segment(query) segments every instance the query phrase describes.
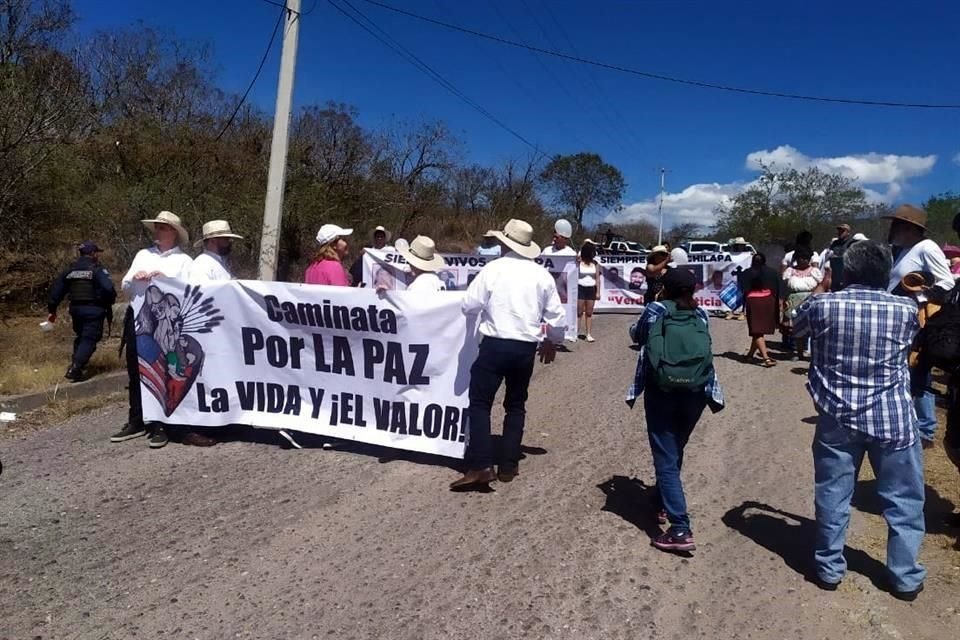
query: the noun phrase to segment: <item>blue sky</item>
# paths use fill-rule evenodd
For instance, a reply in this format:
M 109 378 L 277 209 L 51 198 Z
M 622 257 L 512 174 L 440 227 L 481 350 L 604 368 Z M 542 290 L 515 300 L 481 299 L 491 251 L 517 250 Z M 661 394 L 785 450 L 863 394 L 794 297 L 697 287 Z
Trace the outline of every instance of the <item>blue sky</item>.
M 550 154 L 595 150 L 624 173 L 629 187 L 618 220 L 650 217 L 658 188 L 657 166 L 667 166 L 667 222 L 692 221 L 710 224 L 712 208 L 755 178 L 758 161 L 828 168 L 858 178 L 874 199 L 917 202 L 945 190 L 960 191 L 960 109 L 938 111 L 822 104 L 734 94 L 665 83 L 584 66 L 482 40 L 397 15 L 359 0 L 351 0 L 360 11 L 504 122 Z M 950 0 L 820 0 L 768 2 L 749 0 L 591 0 L 383 0 L 388 4 L 496 35 L 615 64 L 683 78 L 776 91 L 875 100 L 960 104 L 960 3 Z M 441 119 L 462 138 L 469 159 L 487 164 L 530 153 L 525 145 L 456 98 L 333 9 L 325 0 L 303 0 L 303 15 L 295 90 L 296 105 L 337 101 L 357 106 L 365 126 L 385 126 L 396 120 Z M 138 20 L 213 45 L 223 88 L 241 93 L 257 66 L 279 10 L 262 0 L 129 0 L 123 3 L 74 0 L 82 32 L 123 28 Z M 251 96 L 254 103 L 272 112 L 279 59 L 278 45 Z

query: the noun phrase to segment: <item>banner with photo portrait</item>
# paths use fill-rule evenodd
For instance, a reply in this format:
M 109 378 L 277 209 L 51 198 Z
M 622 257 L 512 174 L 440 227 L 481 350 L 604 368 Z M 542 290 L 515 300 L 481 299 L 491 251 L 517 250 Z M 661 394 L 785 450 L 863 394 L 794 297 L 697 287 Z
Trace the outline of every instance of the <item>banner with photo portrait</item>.
M 464 456 L 470 372 L 479 344 L 475 318 L 462 314 L 460 293 L 428 297 L 405 293 L 381 296 L 372 290 L 259 281 L 225 281 L 195 285 L 159 278 L 144 286 L 133 303 L 144 418 L 148 421 L 202 427 L 219 427 L 233 424 L 298 431 L 382 446 L 453 457 Z
M 646 272 L 646 256 L 626 255 L 603 255 L 598 257 L 602 270 L 600 297 L 595 309 L 601 312 L 642 312 L 648 287 Z M 748 253 L 699 253 L 689 255 L 686 262 L 679 264 L 670 263 L 672 267 L 686 269 L 694 273 L 697 283 L 696 299 L 699 305 L 708 311 L 726 311 L 730 308 L 723 301 L 730 298 L 721 295 L 725 289 L 735 288 L 737 275 L 750 266 L 752 255 Z
M 393 291 L 405 290 L 412 276 L 402 255 L 398 252 L 366 249 L 363 258 L 363 282 L 365 287 Z M 575 340 L 577 332 L 577 278 L 575 257 L 543 256 L 534 260 L 546 269 L 555 280 L 562 305 L 565 307 L 567 324 L 566 338 Z M 482 268 L 494 258 L 469 254 L 454 254 L 444 253 L 445 268 L 437 273 L 447 291 L 465 291 Z

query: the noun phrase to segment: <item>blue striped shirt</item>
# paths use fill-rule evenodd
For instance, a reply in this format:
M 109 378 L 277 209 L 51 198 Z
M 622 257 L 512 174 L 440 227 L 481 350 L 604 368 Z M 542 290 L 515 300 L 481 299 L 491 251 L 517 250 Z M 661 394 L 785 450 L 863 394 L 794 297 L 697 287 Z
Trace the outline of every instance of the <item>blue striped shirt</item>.
M 796 336 L 810 335 L 811 341 L 811 362 L 807 386 L 817 410 L 834 418 L 844 427 L 862 432 L 879 440 L 893 443 L 897 449 L 913 446 L 916 438 L 917 419 L 911 394 L 908 351 L 919 330 L 917 305 L 912 299 L 861 286 L 851 286 L 841 291 L 812 296 L 798 308 L 792 329 Z
M 658 302 L 652 302 L 646 306 L 644 311 L 639 320 L 629 329 L 632 340 L 641 347 L 633 381 L 628 390 L 626 400 L 627 404 L 632 408 L 637 399 L 643 392 L 645 388 L 647 371 L 645 350 L 650 328 L 668 311 L 665 306 Z M 725 399 L 715 368 L 711 380 L 706 384 L 705 389 L 709 405 L 713 411 L 718 411 L 724 407 Z M 696 313 L 709 328 L 709 318 L 707 312 L 701 308 L 697 308 Z

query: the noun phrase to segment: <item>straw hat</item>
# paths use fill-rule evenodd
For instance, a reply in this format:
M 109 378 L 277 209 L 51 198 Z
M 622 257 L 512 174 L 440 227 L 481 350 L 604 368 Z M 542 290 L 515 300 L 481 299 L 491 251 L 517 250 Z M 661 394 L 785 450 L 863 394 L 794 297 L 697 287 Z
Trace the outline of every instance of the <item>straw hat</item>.
M 392 235 L 383 225 L 378 225 L 372 230 L 371 234 L 371 240 L 379 232 L 385 233 L 385 239 L 388 243 L 391 239 Z
M 541 252 L 540 247 L 532 241 L 533 233 L 533 228 L 526 222 L 515 219 L 511 219 L 506 224 L 502 231 L 493 231 L 495 237 L 510 249 L 523 257 L 530 259 L 537 258 Z
M 484 238 L 496 238 L 498 233 L 494 230 L 487 230 L 483 235 Z
M 886 216 L 882 216 L 883 219 L 898 220 L 912 224 L 926 231 L 927 219 L 927 213 L 922 209 L 909 204 L 903 204 L 896 209 L 891 215 Z
M 740 245 L 747 244 L 746 238 L 742 237 L 737 237 L 732 240 L 729 244 L 736 245 Z
M 666 246 L 662 245 L 657 245 L 650 250 L 649 255 L 652 255 L 660 253 L 665 254 L 669 254 L 670 250 Z
M 204 224 L 202 228 L 202 238 L 195 242 L 195 246 L 199 247 L 207 240 L 217 238 L 243 239 L 243 237 L 232 232 L 229 222 L 224 220 L 213 220 Z
M 442 257 L 436 253 L 436 249 L 434 241 L 429 237 L 420 235 L 416 237 L 410 244 L 408 249 L 400 248 L 399 253 L 403 256 L 410 265 L 422 271 L 433 272 L 438 271 L 444 267 L 445 263 Z
M 176 229 L 178 233 L 179 244 L 189 244 L 189 234 L 182 224 L 181 219 L 174 213 L 167 211 L 162 211 L 154 218 L 140 221 L 153 233 L 156 224 L 166 224 Z

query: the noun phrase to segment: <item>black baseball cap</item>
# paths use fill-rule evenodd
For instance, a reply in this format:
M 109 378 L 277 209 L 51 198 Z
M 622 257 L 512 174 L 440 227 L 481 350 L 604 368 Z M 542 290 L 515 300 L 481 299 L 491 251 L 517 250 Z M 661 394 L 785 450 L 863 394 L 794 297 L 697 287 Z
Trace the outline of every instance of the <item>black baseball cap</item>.
M 81 255 L 93 255 L 91 254 L 102 252 L 102 250 L 94 241 L 90 240 L 85 240 L 79 245 L 78 250 Z

